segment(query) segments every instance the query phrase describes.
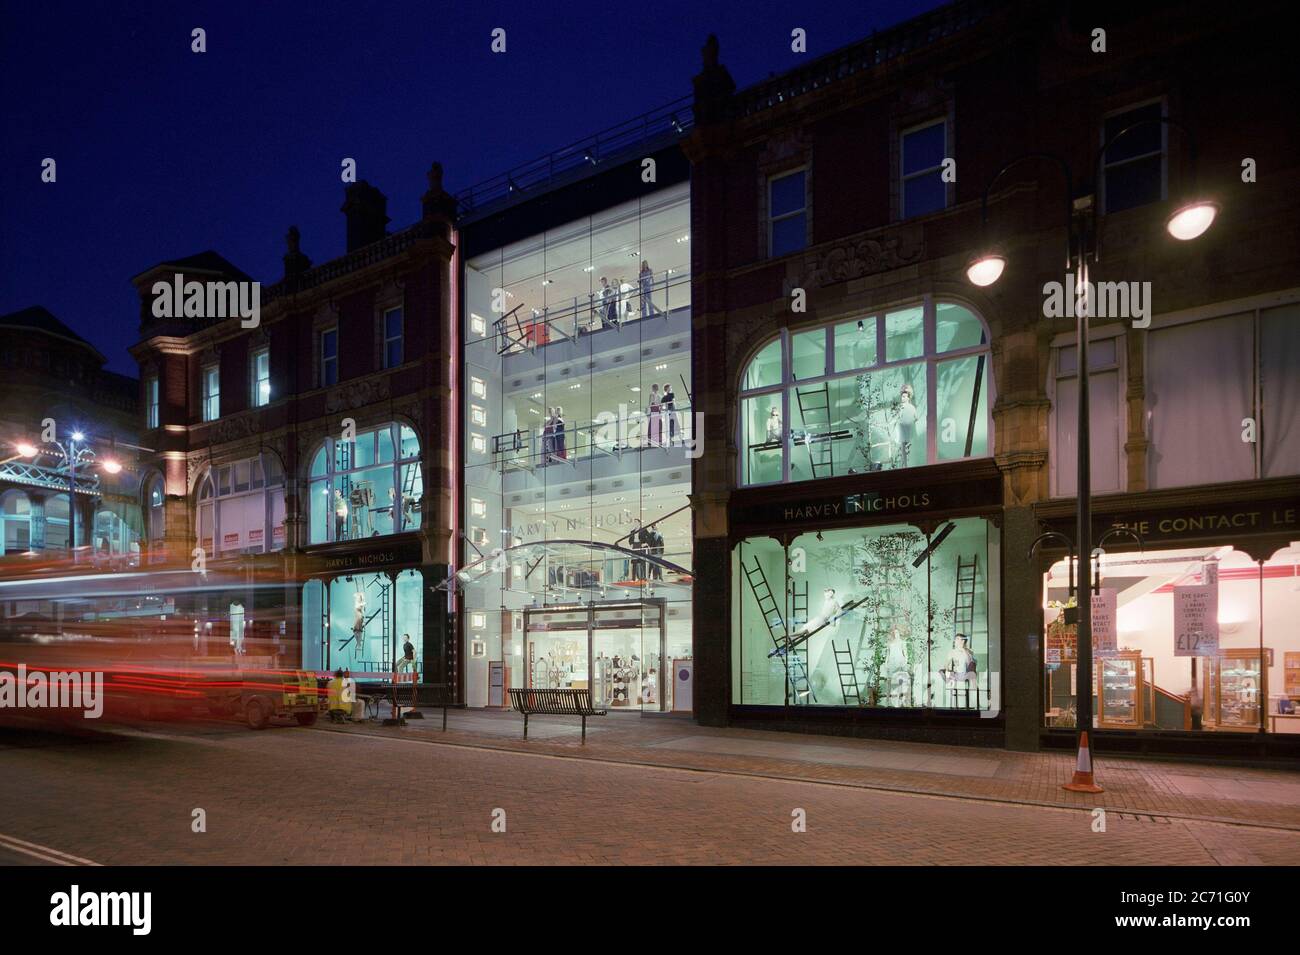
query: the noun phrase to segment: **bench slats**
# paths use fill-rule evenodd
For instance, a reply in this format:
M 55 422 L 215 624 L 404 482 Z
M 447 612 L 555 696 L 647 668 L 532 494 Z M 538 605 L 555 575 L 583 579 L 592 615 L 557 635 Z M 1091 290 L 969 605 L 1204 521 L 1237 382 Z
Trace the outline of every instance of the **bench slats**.
M 607 710 L 594 708 L 590 689 L 564 689 L 510 688 L 509 692 L 512 708 L 524 714 L 569 715 L 590 716 L 607 714 Z

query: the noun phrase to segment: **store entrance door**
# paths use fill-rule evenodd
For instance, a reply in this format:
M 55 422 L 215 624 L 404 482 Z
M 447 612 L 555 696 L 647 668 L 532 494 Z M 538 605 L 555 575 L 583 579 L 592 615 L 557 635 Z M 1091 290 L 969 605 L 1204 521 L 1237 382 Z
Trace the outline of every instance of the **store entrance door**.
M 524 610 L 525 650 L 525 686 L 540 688 L 591 688 L 594 704 L 611 712 L 660 712 L 671 709 L 671 683 L 663 675 L 665 644 L 665 601 L 661 599 L 605 604 L 592 604 L 579 608 Z

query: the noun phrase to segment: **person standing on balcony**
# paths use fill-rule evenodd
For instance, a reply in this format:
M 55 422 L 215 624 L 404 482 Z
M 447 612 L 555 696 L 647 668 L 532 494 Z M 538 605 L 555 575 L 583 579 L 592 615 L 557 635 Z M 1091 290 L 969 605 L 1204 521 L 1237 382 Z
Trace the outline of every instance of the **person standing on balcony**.
M 565 441 L 565 423 L 562 416 L 563 412 L 561 406 L 556 406 L 553 428 L 553 448 L 555 456 L 561 460 L 567 460 L 567 451 Z
M 662 399 L 663 416 L 666 420 L 666 425 L 661 425 L 661 431 L 666 432 L 663 436 L 667 444 L 672 445 L 678 440 L 678 433 L 679 426 L 675 406 L 675 395 L 671 382 L 664 384 Z
M 609 284 L 607 276 L 601 276 L 601 288 L 599 292 L 600 300 L 600 319 L 603 324 L 614 324 L 617 318 L 616 301 L 616 292 Z
M 553 456 L 555 448 L 554 437 L 555 409 L 548 407 L 542 430 L 542 464 L 548 464 Z
M 651 317 L 659 311 L 653 303 L 652 299 L 653 279 L 653 273 L 647 260 L 642 260 L 639 276 L 640 296 L 640 316 L 644 318 Z

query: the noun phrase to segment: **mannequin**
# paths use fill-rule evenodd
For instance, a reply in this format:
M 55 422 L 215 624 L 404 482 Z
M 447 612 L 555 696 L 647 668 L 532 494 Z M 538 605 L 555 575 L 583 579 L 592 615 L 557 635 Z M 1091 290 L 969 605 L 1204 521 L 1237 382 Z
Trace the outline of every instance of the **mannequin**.
M 905 642 L 899 629 L 895 626 L 891 632 L 887 646 L 886 656 L 882 669 L 882 674 L 885 678 L 889 701 L 892 706 L 906 706 L 911 679 L 907 658 Z
M 348 505 L 339 489 L 334 489 L 335 536 L 335 540 L 346 540 L 347 529 Z
M 954 636 L 953 645 L 947 658 L 945 674 L 951 674 L 951 679 L 955 681 L 973 680 L 977 667 L 977 663 L 974 655 L 969 648 L 969 636 L 959 633 Z
M 660 446 L 662 441 L 661 402 L 659 391 L 659 386 L 656 382 L 652 387 L 649 402 L 649 445 L 656 447 Z
M 836 595 L 835 589 L 827 587 L 823 591 L 823 603 L 818 613 L 809 619 L 796 635 L 803 634 L 811 634 L 829 623 L 832 629 L 838 629 L 841 604 Z
M 561 460 L 567 460 L 567 455 L 565 433 L 565 423 L 563 417 L 563 411 L 560 406 L 556 406 L 553 427 L 553 445 L 555 456 Z
M 352 630 L 354 641 L 355 652 L 359 653 L 365 621 L 366 599 L 363 591 L 357 590 L 354 595 L 354 610 Z
M 770 410 L 766 425 L 766 443 L 771 444 L 779 444 L 782 439 L 782 423 L 779 410 L 776 406 Z
M 913 403 L 913 390 L 911 384 L 904 384 L 901 389 L 899 409 L 898 428 L 898 436 L 901 462 L 900 467 L 909 467 L 910 448 L 915 436 L 916 425 L 918 418 L 918 410 Z
M 245 611 L 242 603 L 231 603 L 230 608 L 230 640 L 232 651 L 236 656 L 244 654 Z

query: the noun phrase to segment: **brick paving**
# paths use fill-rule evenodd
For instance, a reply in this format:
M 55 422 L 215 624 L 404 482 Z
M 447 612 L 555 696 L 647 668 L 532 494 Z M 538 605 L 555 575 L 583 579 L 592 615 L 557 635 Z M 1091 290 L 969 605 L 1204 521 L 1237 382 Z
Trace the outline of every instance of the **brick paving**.
M 1005 750 L 702 727 L 685 718 L 617 714 L 588 720 L 588 743 L 582 746 L 575 718 L 530 717 L 530 739 L 522 740 L 522 718 L 510 711 L 450 711 L 448 732 L 441 731 L 441 710 L 429 710 L 425 720 L 413 720 L 399 729 L 372 724 L 328 725 L 331 731 L 416 736 L 443 742 L 608 761 L 815 781 L 898 791 L 1083 809 L 1093 808 L 1300 829 L 1300 768 L 1265 769 L 1207 763 L 1117 758 L 1096 760 L 1094 768 L 1105 792 L 1099 795 L 1069 793 L 1060 788 L 1075 769 L 1073 753 L 1020 753 Z M 792 750 L 815 750 L 813 758 L 791 758 Z M 749 744 L 745 753 L 727 752 L 739 743 Z
M 566 735 L 524 744 L 485 733 L 479 720 L 469 719 L 480 731 L 452 730 L 443 746 L 437 719 L 422 727 L 311 729 L 283 726 L 256 734 L 229 723 L 105 733 L 89 740 L 0 734 L 0 832 L 106 864 L 284 864 L 550 864 L 1048 864 L 1091 865 L 1295 864 L 1300 858 L 1300 832 L 1110 811 L 1105 833 L 1093 832 L 1091 812 L 862 789 L 835 774 L 877 773 L 859 766 L 798 765 L 800 773 L 826 772 L 829 785 L 753 774 L 773 767 L 756 755 L 724 756 L 645 745 L 644 740 L 718 734 L 687 724 L 610 726 L 592 733 L 584 753 Z M 610 761 L 622 751 L 638 754 L 647 749 L 670 761 L 719 763 L 711 768 Z M 1020 771 L 1013 754 L 998 753 L 993 781 L 1008 789 Z M 991 782 L 987 778 L 912 772 L 953 789 Z M 191 832 L 192 809 L 206 810 L 207 832 Z M 1158 770 L 1205 777 L 1208 768 L 1179 765 Z M 492 831 L 494 810 L 505 810 L 506 832 Z M 791 831 L 796 809 L 806 814 L 807 832 Z M 861 746 L 858 742 L 805 738 L 817 745 Z

